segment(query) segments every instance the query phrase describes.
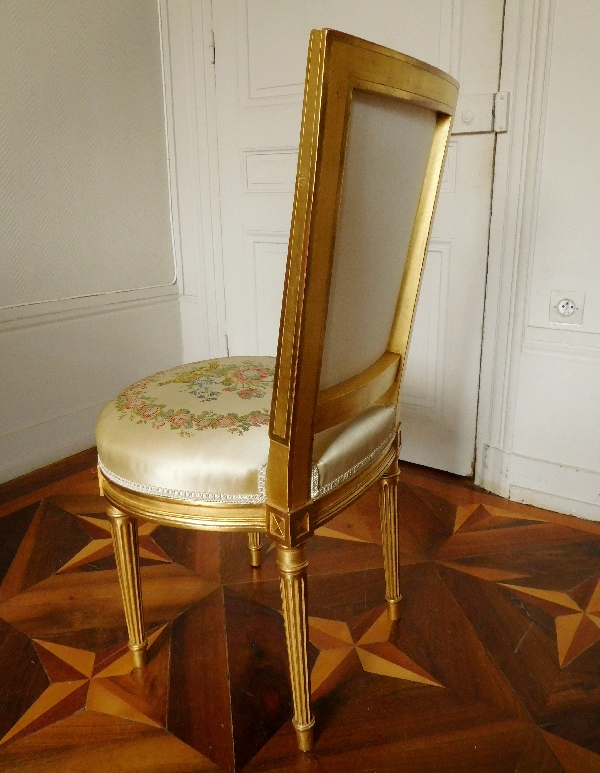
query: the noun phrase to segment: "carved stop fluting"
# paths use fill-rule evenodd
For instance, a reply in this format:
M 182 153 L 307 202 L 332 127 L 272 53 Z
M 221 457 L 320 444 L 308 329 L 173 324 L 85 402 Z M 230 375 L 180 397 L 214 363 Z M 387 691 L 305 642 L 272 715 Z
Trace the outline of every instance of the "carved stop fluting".
M 386 588 L 386 599 L 391 620 L 397 620 L 400 616 L 400 603 L 401 599 L 400 586 L 400 575 L 399 571 L 400 557 L 398 511 L 397 497 L 399 473 L 396 462 L 395 468 L 381 478 L 379 490 L 380 509 Z
M 313 745 L 313 735 L 314 717 L 311 712 L 310 699 L 310 677 L 308 663 L 307 577 L 306 572 L 307 562 L 304 545 L 293 548 L 277 547 L 277 562 L 280 575 L 280 585 L 287 642 L 294 709 L 293 723 L 296 730 L 298 745 L 301 751 L 309 751 Z
M 110 505 L 106 510 L 112 526 L 112 534 L 116 561 L 125 614 L 129 636 L 129 647 L 133 655 L 135 665 L 138 669 L 145 664 L 147 643 L 144 633 L 144 628 L 139 559 L 138 534 L 136 519 L 130 517 Z
M 248 532 L 248 544 L 250 555 L 250 563 L 252 567 L 257 568 L 261 566 L 262 560 L 262 556 L 261 552 L 262 546 L 262 536 L 260 532 Z

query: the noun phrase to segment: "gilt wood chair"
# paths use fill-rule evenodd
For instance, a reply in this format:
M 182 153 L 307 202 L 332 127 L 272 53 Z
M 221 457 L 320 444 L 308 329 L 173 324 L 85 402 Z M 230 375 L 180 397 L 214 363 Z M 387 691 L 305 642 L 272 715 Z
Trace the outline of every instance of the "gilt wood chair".
M 379 480 L 387 604 L 392 621 L 398 619 L 400 600 L 397 492 L 399 440 L 398 398 L 403 368 L 458 89 L 452 77 L 411 57 L 327 28 L 310 34 L 296 185 L 277 356 L 223 358 L 181 366 L 154 375 L 129 387 L 103 409 L 97 424 L 100 482 L 111 524 L 131 648 L 137 668 L 144 666 L 147 643 L 143 622 L 136 517 L 181 528 L 248 532 L 251 565 L 259 567 L 263 532 L 276 544 L 294 707 L 293 721 L 301 751 L 309 750 L 313 743 L 307 632 L 306 539 Z

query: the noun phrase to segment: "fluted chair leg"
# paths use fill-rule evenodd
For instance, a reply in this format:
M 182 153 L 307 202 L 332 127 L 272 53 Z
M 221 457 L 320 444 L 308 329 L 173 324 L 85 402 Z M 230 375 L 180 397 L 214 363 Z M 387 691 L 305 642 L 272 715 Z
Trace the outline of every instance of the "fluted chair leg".
M 399 525 L 398 505 L 397 501 L 398 481 L 400 473 L 397 461 L 380 480 L 379 498 L 384 560 L 386 591 L 386 598 L 390 619 L 394 621 L 400 619 L 400 604 L 401 600 L 399 568 L 400 562 Z
M 287 642 L 294 709 L 293 725 L 295 726 L 299 749 L 305 752 L 311 749 L 314 742 L 313 733 L 314 719 L 310 704 L 310 677 L 308 665 L 307 574 L 306 573 L 307 561 L 304 545 L 293 548 L 277 547 L 277 561 L 280 577 L 280 585 Z
M 250 565 L 254 568 L 260 567 L 262 562 L 262 536 L 260 532 L 248 532 L 248 546 L 250 554 Z
M 138 535 L 137 523 L 135 519 L 123 513 L 113 506 L 108 506 L 106 511 L 111 523 L 114 548 L 118 573 L 129 637 L 129 648 L 133 655 L 135 667 L 140 668 L 144 666 L 146 661 L 147 640 L 144 634 L 144 628 L 139 558 Z

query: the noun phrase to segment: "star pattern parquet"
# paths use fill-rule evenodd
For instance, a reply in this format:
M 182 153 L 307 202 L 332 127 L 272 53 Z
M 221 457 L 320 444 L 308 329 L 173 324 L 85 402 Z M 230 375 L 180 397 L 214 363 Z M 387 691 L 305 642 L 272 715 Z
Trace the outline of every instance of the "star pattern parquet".
M 157 640 L 165 630 L 166 625 L 149 634 L 149 666 L 144 673 L 134 670 L 132 657 L 124 641 L 97 653 L 64 645 L 53 641 L 34 639 L 36 653 L 50 681 L 48 687 L 0 740 L 0 746 L 10 740 L 26 735 L 86 708 L 157 726 L 164 726 L 166 722 L 167 695 L 163 689 L 161 696 L 150 688 L 157 683 L 167 684 L 162 674 L 168 663 L 168 647 L 165 636 L 157 645 Z
M 319 530 L 309 542 L 309 653 L 319 737 L 309 756 L 296 752 L 285 644 L 274 550 L 266 550 L 261 570 L 249 568 L 244 535 L 218 535 L 140 525 L 140 543 L 146 622 L 151 644 L 147 669 L 136 672 L 130 656 L 108 524 L 92 469 L 1 506 L 0 531 L 0 771 L 226 771 L 379 771 L 480 771 L 504 773 L 600 773 L 600 525 L 509 502 L 474 489 L 468 482 L 405 465 L 400 488 L 403 612 L 400 622 L 390 623 L 383 603 L 384 583 L 376 489 Z
M 309 616 L 309 640 L 320 651 L 312 670 L 311 677 L 312 698 L 315 699 L 332 691 L 337 685 L 362 671 L 424 684 L 442 686 L 425 671 L 389 641 L 392 627 L 386 606 L 382 605 L 348 623 Z

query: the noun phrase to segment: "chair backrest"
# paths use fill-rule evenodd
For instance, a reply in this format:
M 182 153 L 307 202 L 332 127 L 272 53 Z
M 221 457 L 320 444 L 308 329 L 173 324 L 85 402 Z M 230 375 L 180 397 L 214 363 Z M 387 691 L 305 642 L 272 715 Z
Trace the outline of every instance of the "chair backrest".
M 375 363 L 387 350 L 407 254 L 436 124 L 436 115 L 431 111 L 387 96 L 354 90 L 350 108 L 340 204 L 336 231 L 326 328 L 319 389 L 326 389 L 351 378 Z
M 443 164 L 459 87 L 449 75 L 410 57 L 334 30 L 312 31 L 309 48 L 296 185 L 281 320 L 270 435 L 271 442 L 267 478 L 268 505 L 281 512 L 297 512 L 310 503 L 310 475 L 313 434 L 351 418 L 375 403 L 396 404 Z

